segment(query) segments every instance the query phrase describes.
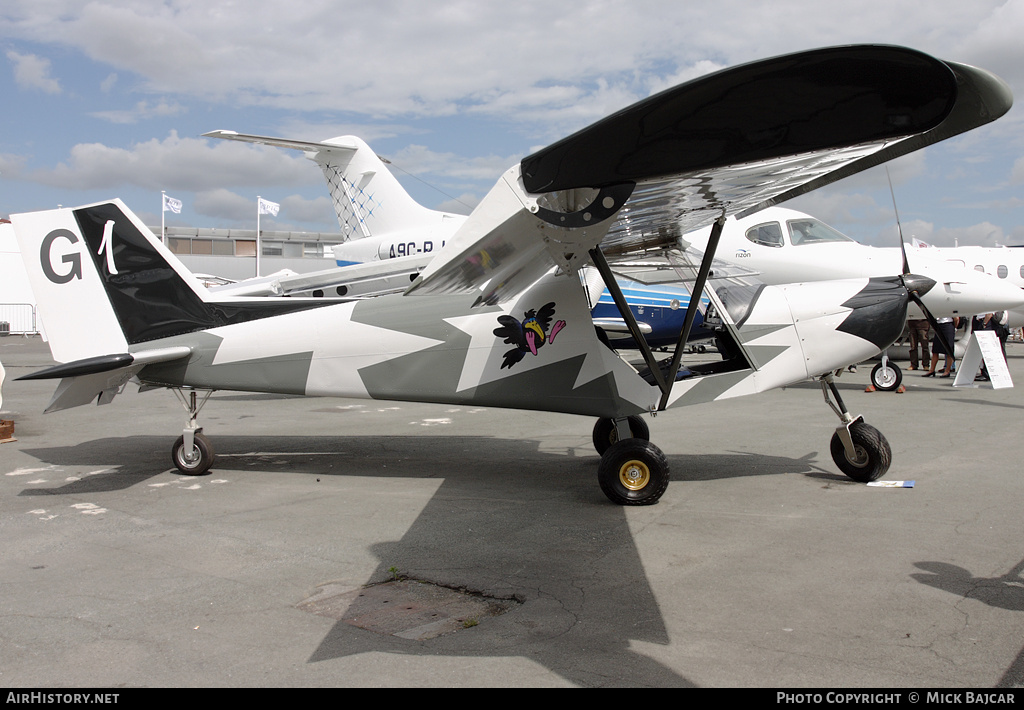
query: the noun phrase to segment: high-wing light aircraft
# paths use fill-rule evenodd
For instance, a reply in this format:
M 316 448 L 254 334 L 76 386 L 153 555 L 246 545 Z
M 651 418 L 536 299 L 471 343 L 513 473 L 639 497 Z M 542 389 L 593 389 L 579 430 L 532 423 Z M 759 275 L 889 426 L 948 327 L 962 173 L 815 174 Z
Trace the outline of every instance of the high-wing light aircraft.
M 850 46 L 804 52 L 727 69 L 656 94 L 535 153 L 509 169 L 404 292 L 350 300 L 218 297 L 204 289 L 120 201 L 12 216 L 57 365 L 26 377 L 61 379 L 47 411 L 98 401 L 107 404 L 130 380 L 179 392 L 189 419 L 171 454 L 182 472 L 202 474 L 213 464 L 212 446 L 196 423 L 201 406 L 214 389 L 453 403 L 574 413 L 599 418 L 592 437 L 601 457 L 597 478 L 607 497 L 619 504 L 650 504 L 661 498 L 670 478 L 665 456 L 649 439 L 642 413 L 763 391 L 816 377 L 839 420 L 830 448 L 838 468 L 855 480 L 873 480 L 886 472 L 892 455 L 883 435 L 847 410 L 829 373 L 875 354 L 900 335 L 909 299 L 927 287 L 927 280 L 909 274 L 776 287 L 722 280 L 712 289 L 707 280 L 725 218 L 755 211 L 994 120 L 1009 110 L 1012 100 L 1005 83 L 983 70 L 939 60 L 902 47 Z M 625 304 L 614 275 L 619 271 L 640 282 L 692 281 L 685 321 L 672 354 L 665 362 L 656 360 Z M 587 264 L 598 270 L 641 349 L 644 365 L 635 368 L 598 339 L 579 272 Z M 703 325 L 715 328 L 721 361 L 684 366 L 682 353 L 703 298 L 708 299 Z M 675 248 L 682 233 L 714 224 L 713 234 L 699 265 Z

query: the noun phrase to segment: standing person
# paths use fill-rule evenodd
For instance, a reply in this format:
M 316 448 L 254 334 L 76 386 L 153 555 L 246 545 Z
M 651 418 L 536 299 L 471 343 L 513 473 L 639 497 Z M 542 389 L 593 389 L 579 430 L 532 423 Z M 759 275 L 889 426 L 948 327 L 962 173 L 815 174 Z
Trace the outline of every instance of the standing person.
M 945 378 L 950 377 L 953 363 L 953 352 L 948 352 L 939 333 L 945 336 L 945 341 L 949 343 L 949 347 L 952 349 L 956 328 L 959 324 L 959 318 L 942 317 L 936 319 L 937 330 L 932 341 L 932 353 L 930 370 L 922 376 L 927 377 L 936 377 L 936 368 L 940 352 L 945 355 L 944 370 L 940 377 Z
M 908 321 L 909 334 L 910 356 L 910 371 L 919 369 L 918 350 L 920 345 L 920 367 L 926 367 L 929 361 L 929 349 L 928 336 L 930 325 L 926 319 L 912 320 Z
M 1000 343 L 1004 360 L 1006 360 L 1006 343 L 1010 333 L 1008 325 L 1008 312 L 1004 310 L 995 312 L 990 321 L 991 328 L 995 331 Z
M 977 315 L 973 317 L 971 327 L 972 332 L 978 332 L 988 330 L 994 330 L 995 322 L 993 319 L 993 312 L 981 315 Z M 975 381 L 989 381 L 990 379 L 986 364 L 983 359 L 980 369 L 980 372 L 974 377 Z

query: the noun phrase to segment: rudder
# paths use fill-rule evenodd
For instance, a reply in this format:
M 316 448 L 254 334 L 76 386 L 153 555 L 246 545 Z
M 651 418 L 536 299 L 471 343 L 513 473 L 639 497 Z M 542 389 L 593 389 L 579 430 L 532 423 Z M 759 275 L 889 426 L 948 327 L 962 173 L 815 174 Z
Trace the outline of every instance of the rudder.
M 81 207 L 11 215 L 24 263 L 48 337 L 53 357 L 60 363 L 127 351 L 129 345 L 196 329 L 209 322 L 200 285 L 188 276 L 187 270 L 119 199 Z

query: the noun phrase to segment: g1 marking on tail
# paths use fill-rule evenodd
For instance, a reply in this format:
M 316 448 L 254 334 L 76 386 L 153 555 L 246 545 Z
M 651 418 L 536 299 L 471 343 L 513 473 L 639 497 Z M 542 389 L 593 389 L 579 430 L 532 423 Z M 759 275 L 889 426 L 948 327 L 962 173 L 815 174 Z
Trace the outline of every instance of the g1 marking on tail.
M 115 220 L 106 220 L 104 227 L 102 239 L 97 255 L 106 254 L 106 265 L 109 274 L 114 275 L 118 274 L 114 261 L 113 246 L 113 229 L 115 225 Z
M 80 249 L 63 253 L 60 260 L 64 264 L 70 264 L 70 268 L 60 273 L 54 269 L 52 252 L 54 244 L 60 238 L 66 239 L 72 245 L 79 242 L 79 237 L 67 229 L 56 229 L 47 234 L 41 243 L 40 254 L 40 262 L 43 272 L 47 279 L 56 284 L 65 284 L 75 279 L 83 279 Z

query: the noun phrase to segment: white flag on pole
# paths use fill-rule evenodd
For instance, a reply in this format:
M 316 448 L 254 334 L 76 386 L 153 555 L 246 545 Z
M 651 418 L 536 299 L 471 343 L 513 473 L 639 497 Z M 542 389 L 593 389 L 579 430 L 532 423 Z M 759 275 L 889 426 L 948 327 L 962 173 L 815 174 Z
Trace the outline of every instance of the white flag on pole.
M 165 194 L 163 196 L 163 212 L 170 211 L 176 214 L 180 214 L 182 206 L 181 200 L 170 197 Z
M 262 198 L 258 198 L 258 214 L 270 214 L 277 217 L 279 211 L 280 205 Z

